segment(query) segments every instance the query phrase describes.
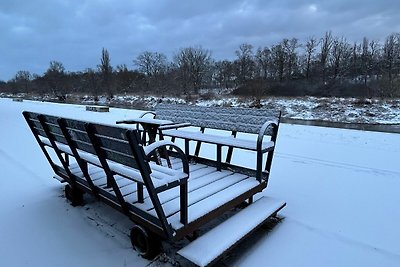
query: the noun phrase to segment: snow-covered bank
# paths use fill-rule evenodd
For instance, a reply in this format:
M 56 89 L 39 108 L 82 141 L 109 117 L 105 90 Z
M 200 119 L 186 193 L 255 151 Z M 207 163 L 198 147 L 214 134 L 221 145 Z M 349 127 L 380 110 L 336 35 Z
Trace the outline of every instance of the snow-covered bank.
M 270 184 L 263 194 L 287 201 L 287 206 L 280 213 L 284 220 L 270 232 L 258 231 L 256 236 L 246 242 L 224 260 L 225 265 L 244 266 L 400 266 L 400 231 L 398 227 L 400 220 L 400 211 L 397 204 L 400 199 L 400 167 L 398 163 L 400 152 L 400 134 L 393 134 L 282 124 L 279 132 L 276 157 L 273 162 Z M 0 181 L 0 266 L 145 266 L 152 263 L 139 257 L 131 248 L 127 234 L 132 224 L 123 216 L 108 207 L 89 199 L 89 203 L 83 207 L 73 208 L 64 200 L 61 183 L 51 178 L 53 174 L 21 115 L 22 110 L 27 110 L 113 124 L 117 120 L 139 116 L 140 111 L 111 108 L 109 113 L 86 112 L 84 106 L 45 103 L 28 101 L 14 102 L 9 99 L 0 99 L 0 161 L 2 173 Z M 244 152 L 234 160 L 253 165 Z M 174 249 L 170 248 L 168 256 L 174 258 Z M 152 265 L 164 265 L 160 260 Z M 188 264 L 180 260 L 181 265 Z
M 147 109 L 153 109 L 157 103 L 161 102 L 183 104 L 190 104 L 202 106 L 221 106 L 244 107 L 252 107 L 256 106 L 266 108 L 282 111 L 283 116 L 286 118 L 306 120 L 316 120 L 345 123 L 389 124 L 400 124 L 400 99 L 368 99 L 325 97 L 273 97 L 261 99 L 259 103 L 251 98 L 233 97 L 227 94 L 221 95 L 216 94 L 212 96 L 192 96 L 184 98 L 174 97 L 141 96 L 137 95 L 116 95 L 110 100 L 103 96 L 96 103 L 91 96 L 68 96 L 66 100 L 75 103 L 109 105 L 119 107 Z M 34 98 L 38 100 L 51 101 L 55 99 L 44 96 Z M 8 95 L 0 94 L 0 98 Z M 21 99 L 27 95 L 20 95 Z M 12 97 L 12 95 L 7 96 Z
M 102 103 L 126 106 L 131 105 L 151 109 L 158 103 L 162 102 L 182 104 L 192 104 L 202 106 L 221 106 L 244 107 L 251 107 L 255 106 L 282 111 L 283 117 L 288 118 L 306 120 L 318 120 L 335 122 L 350 123 L 387 124 L 400 124 L 400 99 L 368 99 L 325 97 L 273 97 L 261 99 L 259 104 L 253 99 L 246 98 L 232 97 L 225 96 L 215 96 L 214 98 L 207 100 L 203 98 L 192 98 L 188 99 L 169 97 L 163 97 L 147 96 L 143 97 L 135 96 L 115 96 L 113 100 L 109 103 L 104 97 Z

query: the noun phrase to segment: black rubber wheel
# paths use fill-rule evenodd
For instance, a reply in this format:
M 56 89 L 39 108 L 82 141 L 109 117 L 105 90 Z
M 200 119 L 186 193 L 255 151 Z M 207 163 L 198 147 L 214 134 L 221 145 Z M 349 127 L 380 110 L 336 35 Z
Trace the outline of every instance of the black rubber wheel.
M 78 206 L 83 204 L 83 192 L 76 188 L 71 187 L 68 183 L 65 187 L 65 197 L 70 201 L 72 206 Z
M 130 236 L 131 242 L 134 249 L 143 257 L 147 259 L 152 259 L 160 253 L 161 249 L 161 240 L 154 234 L 150 232 L 143 227 L 138 225 L 136 225 L 131 229 Z

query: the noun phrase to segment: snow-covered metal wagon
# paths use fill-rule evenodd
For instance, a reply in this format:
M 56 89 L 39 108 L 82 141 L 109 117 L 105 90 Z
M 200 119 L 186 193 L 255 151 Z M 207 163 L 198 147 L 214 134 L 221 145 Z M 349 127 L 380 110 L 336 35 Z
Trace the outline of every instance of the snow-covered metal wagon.
M 136 250 L 147 259 L 159 253 L 162 239 L 172 241 L 187 238 L 194 241 L 177 253 L 200 266 L 213 263 L 224 252 L 231 248 L 255 229 L 285 206 L 285 203 L 265 196 L 253 200 L 253 196 L 267 187 L 279 124 L 280 115 L 264 110 L 194 107 L 178 105 L 159 105 L 155 111 L 156 118 L 140 118 L 117 122 L 127 124 L 114 126 L 29 112 L 22 113 L 57 177 L 66 182 L 65 191 L 66 197 L 75 205 L 83 204 L 83 193 L 89 193 L 127 215 L 135 224 L 131 231 L 131 241 Z M 206 227 L 214 219 L 238 206 L 245 206 L 245 208 L 205 234 L 197 238 L 198 229 Z M 247 168 L 231 162 L 234 154 L 243 150 L 249 152 L 245 155 L 254 157 L 256 168 Z M 201 156 L 204 143 L 216 149 L 211 157 Z M 229 235 L 223 234 L 228 229 Z M 271 137 L 264 141 L 266 135 Z M 143 127 L 135 127 L 138 123 Z

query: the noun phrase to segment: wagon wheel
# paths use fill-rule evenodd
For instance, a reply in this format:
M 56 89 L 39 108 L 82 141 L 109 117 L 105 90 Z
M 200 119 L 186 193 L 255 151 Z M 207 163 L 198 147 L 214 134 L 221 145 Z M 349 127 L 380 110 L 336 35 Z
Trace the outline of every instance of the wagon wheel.
M 130 235 L 131 242 L 134 249 L 143 257 L 147 259 L 152 259 L 161 252 L 161 240 L 154 234 L 150 232 L 143 227 L 139 225 L 135 225 L 131 230 Z
M 70 201 L 72 206 L 78 206 L 83 204 L 83 192 L 76 188 L 71 187 L 68 183 L 65 187 L 65 197 Z

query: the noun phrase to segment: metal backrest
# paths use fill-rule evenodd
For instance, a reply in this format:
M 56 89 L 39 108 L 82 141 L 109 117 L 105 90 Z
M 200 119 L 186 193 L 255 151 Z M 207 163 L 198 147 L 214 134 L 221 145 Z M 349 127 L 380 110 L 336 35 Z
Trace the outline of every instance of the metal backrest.
M 144 162 L 148 169 L 147 171 L 150 171 L 147 163 L 144 159 L 145 157 L 143 149 L 138 142 L 140 139 L 136 130 L 130 130 L 123 128 L 91 123 L 86 125 L 88 133 L 92 133 L 93 142 L 98 148 L 103 157 L 126 166 L 132 167 L 138 169 L 140 164 L 138 162 L 139 160 Z M 130 135 L 130 140 L 128 140 Z
M 73 147 L 82 151 L 102 157 L 132 168 L 138 168 L 137 157 L 144 162 L 144 166 L 148 168 L 148 163 L 144 159 L 144 153 L 143 149 L 138 142 L 140 139 L 136 130 L 130 130 L 120 127 L 116 127 L 98 124 L 77 120 L 64 118 L 24 111 L 23 114 L 33 132 L 38 136 L 53 140 L 63 144 L 69 145 L 67 138 L 71 142 Z M 128 140 L 128 134 L 132 137 L 130 143 Z M 66 132 L 64 134 L 62 128 L 65 128 Z M 134 154 L 138 155 L 135 158 Z M 98 154 L 99 150 L 101 155 Z
M 279 113 L 271 110 L 265 109 L 237 108 L 211 107 L 202 107 L 202 106 L 167 104 L 161 103 L 156 106 L 156 119 L 170 120 L 177 123 L 190 123 L 194 126 L 217 129 L 250 133 L 259 133 L 260 128 L 267 120 L 279 124 Z
M 114 161 L 123 165 L 135 168 L 138 168 L 137 160 L 134 156 L 132 149 L 137 149 L 144 154 L 143 149 L 140 150 L 135 138 L 133 138 L 132 144 L 134 147 L 132 148 L 127 138 L 128 134 L 134 135 L 137 134 L 135 130 L 130 130 L 120 127 L 116 127 L 82 121 L 77 120 L 60 118 L 59 120 L 61 124 L 65 125 L 69 135 L 76 148 L 93 154 L 96 154 L 100 157 Z
M 77 149 L 93 154 L 97 154 L 90 139 L 86 130 L 85 126 L 88 122 L 75 120 L 72 119 L 58 118 L 58 122 L 65 127 L 67 133 L 66 133 L 71 141 L 72 145 Z
M 65 138 L 57 121 L 58 117 L 31 112 L 26 112 L 26 110 L 23 114 L 33 132 L 39 136 L 46 138 L 50 138 L 58 142 L 63 144 L 67 144 L 66 138 Z

